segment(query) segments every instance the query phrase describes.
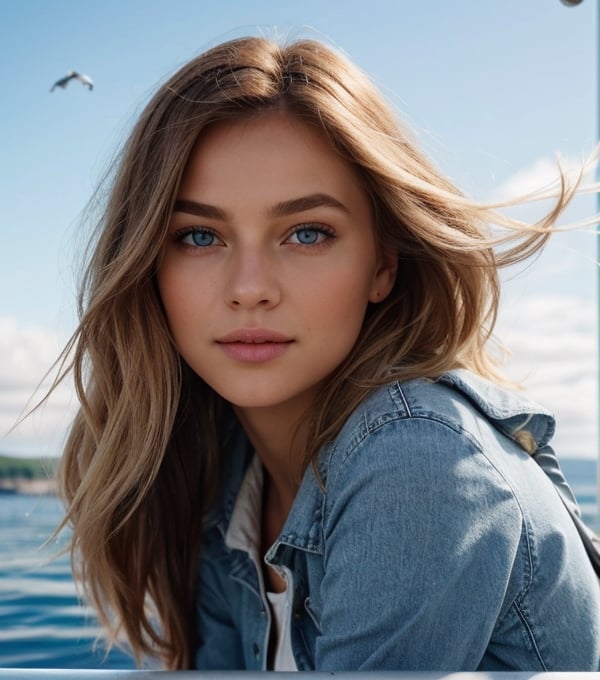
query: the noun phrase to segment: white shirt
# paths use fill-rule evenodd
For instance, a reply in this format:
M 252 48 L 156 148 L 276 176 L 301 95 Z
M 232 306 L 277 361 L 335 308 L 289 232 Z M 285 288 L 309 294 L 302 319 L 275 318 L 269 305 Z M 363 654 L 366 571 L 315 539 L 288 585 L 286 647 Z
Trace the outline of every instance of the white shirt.
M 291 647 L 291 617 L 293 585 L 291 581 L 291 574 L 286 573 L 286 589 L 279 593 L 266 591 L 263 574 L 262 563 L 264 556 L 260 555 L 263 482 L 263 469 L 259 457 L 255 455 L 246 472 L 237 497 L 225 539 L 226 546 L 247 552 L 254 563 L 258 572 L 261 595 L 271 613 L 271 622 L 275 629 L 271 638 L 276 645 L 273 657 L 273 668 L 268 670 L 281 671 L 297 671 Z

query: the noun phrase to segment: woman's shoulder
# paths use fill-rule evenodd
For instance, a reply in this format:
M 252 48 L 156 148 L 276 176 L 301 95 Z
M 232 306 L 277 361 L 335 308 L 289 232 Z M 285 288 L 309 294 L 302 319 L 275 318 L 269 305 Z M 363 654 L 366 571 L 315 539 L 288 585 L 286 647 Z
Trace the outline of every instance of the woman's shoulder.
M 526 426 L 540 447 L 545 445 L 554 433 L 555 422 L 552 413 L 540 405 L 530 400 L 520 392 L 496 384 L 465 369 L 457 369 L 448 372 L 435 380 L 424 378 L 405 381 L 392 381 L 377 388 L 355 409 L 340 432 L 340 438 L 346 438 L 357 432 L 373 431 L 391 421 L 417 419 L 436 420 L 450 424 L 464 421 L 465 414 L 470 413 L 478 418 L 486 418 L 494 427 L 509 436 Z
M 504 437 L 514 441 L 525 429 L 540 448 L 546 445 L 554 433 L 555 422 L 551 413 L 518 392 L 497 385 L 464 369 L 447 372 L 436 380 L 422 378 L 406 381 L 392 381 L 377 388 L 354 410 L 327 451 L 324 463 L 328 467 L 343 459 L 358 447 L 368 447 L 370 441 L 385 441 L 388 449 L 403 448 L 409 445 L 414 449 L 420 447 L 415 438 L 439 439 L 469 442 L 475 447 L 484 448 L 484 441 Z

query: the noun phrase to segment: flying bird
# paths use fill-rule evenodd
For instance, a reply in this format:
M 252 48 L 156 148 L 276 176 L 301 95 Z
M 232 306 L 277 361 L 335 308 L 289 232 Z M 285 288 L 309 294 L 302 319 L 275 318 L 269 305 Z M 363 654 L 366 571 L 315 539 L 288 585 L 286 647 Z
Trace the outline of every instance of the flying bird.
M 70 81 L 75 79 L 78 80 L 91 91 L 93 88 L 93 83 L 91 79 L 87 76 L 79 73 L 75 71 L 69 71 L 66 76 L 63 77 L 56 81 L 50 90 L 51 93 L 56 87 L 59 87 L 65 89 Z

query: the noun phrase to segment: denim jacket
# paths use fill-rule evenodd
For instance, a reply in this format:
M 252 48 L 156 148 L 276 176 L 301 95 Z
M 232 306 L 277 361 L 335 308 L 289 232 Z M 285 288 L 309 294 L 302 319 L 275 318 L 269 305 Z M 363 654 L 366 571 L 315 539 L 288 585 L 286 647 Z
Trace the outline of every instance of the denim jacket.
M 556 492 L 555 483 L 570 494 L 549 443 L 555 422 L 548 412 L 463 370 L 450 372 L 437 381 L 393 382 L 374 391 L 351 415 L 333 443 L 322 451 L 317 462 L 324 489 L 309 466 L 280 536 L 265 556 L 266 562 L 289 573 L 293 587 L 291 646 L 298 670 L 463 670 L 598 671 L 600 667 L 600 587 L 572 522 Z M 225 537 L 240 484 L 253 453 L 240 427 L 235 430 L 223 458 L 223 487 L 218 504 L 206 520 L 199 576 L 197 668 L 266 670 L 271 621 L 261 570 L 246 552 L 226 546 Z M 516 430 L 527 430 L 537 442 L 540 462 L 547 461 L 548 474 L 514 441 Z

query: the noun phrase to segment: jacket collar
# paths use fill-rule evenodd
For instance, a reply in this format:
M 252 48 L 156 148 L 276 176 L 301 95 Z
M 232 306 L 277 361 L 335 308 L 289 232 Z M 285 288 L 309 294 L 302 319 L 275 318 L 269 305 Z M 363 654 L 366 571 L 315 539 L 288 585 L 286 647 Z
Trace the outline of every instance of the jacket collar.
M 464 369 L 457 369 L 444 374 L 437 382 L 447 385 L 463 395 L 481 412 L 489 419 L 498 430 L 513 440 L 517 431 L 526 429 L 533 437 L 539 449 L 545 446 L 555 433 L 555 420 L 553 414 L 538 404 L 513 391 L 505 390 L 486 380 Z

